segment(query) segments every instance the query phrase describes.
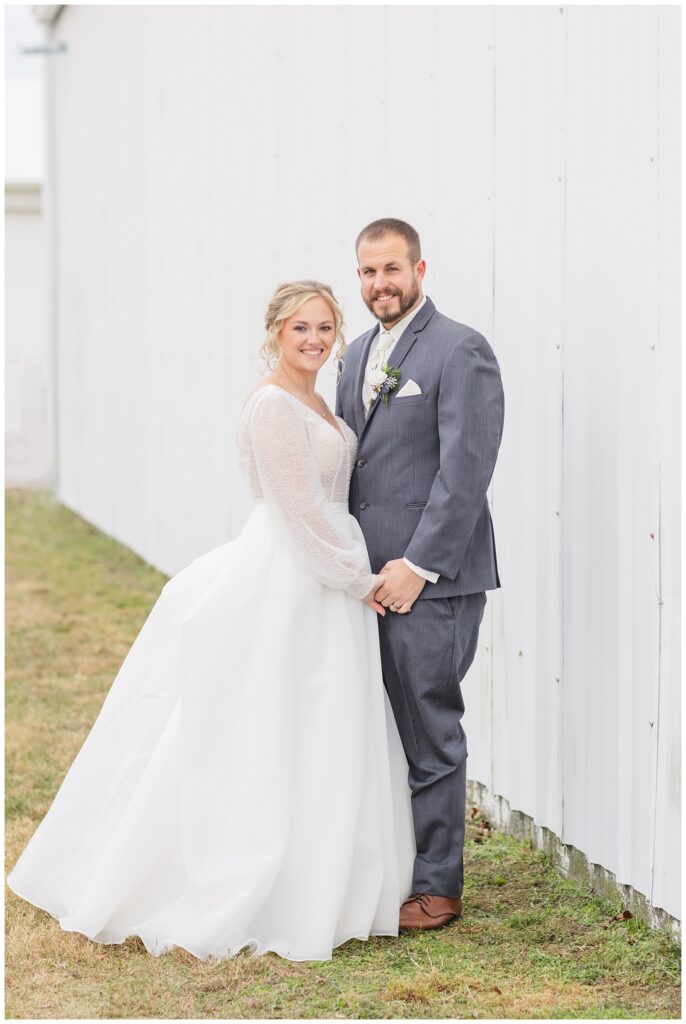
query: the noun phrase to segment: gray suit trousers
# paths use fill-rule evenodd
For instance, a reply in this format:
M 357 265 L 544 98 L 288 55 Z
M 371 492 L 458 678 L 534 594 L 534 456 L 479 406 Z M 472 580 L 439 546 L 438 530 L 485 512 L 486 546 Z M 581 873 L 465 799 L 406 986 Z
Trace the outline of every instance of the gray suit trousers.
M 384 680 L 408 761 L 417 854 L 413 873 L 412 892 L 425 892 L 452 898 L 461 897 L 463 886 L 463 853 L 465 821 L 467 743 L 461 720 L 465 709 L 460 685 L 475 657 L 479 630 L 486 603 L 485 590 L 471 594 L 416 601 L 410 613 L 401 615 L 388 611 L 384 618 L 379 615 L 379 630 Z

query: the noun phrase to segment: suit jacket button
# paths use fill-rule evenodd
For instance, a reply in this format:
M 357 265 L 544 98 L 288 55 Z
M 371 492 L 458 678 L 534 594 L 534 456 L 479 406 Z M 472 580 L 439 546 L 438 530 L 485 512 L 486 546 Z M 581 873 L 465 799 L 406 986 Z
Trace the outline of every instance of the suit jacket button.
M 357 465 L 357 466 L 361 468 L 362 467 L 366 464 L 366 460 L 362 458 L 358 460 Z
M 366 509 L 367 505 L 365 502 L 361 502 L 359 507 L 362 510 Z

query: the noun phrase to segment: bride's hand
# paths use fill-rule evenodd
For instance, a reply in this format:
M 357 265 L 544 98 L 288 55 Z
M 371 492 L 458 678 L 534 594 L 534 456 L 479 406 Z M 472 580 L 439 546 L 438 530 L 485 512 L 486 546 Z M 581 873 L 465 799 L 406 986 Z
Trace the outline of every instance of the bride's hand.
M 377 575 L 376 581 L 369 593 L 364 599 L 364 603 L 366 604 L 380 615 L 385 616 L 386 612 L 385 607 L 374 599 L 374 594 L 379 588 L 382 582 L 381 575 Z

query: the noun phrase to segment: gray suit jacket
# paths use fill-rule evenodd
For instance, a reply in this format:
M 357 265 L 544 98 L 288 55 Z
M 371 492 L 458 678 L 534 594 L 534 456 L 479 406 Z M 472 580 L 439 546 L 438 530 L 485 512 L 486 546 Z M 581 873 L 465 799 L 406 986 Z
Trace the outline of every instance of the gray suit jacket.
M 498 362 L 487 340 L 477 331 L 440 314 L 429 297 L 391 352 L 390 364 L 402 372 L 399 383 L 386 405 L 378 397 L 365 420 L 362 396 L 363 378 L 370 350 L 379 329 L 379 323 L 348 346 L 336 398 L 336 411 L 358 435 L 359 446 L 350 489 L 350 512 L 358 519 L 368 547 L 372 570 L 377 573 L 388 560 L 405 557 L 418 566 L 441 574 L 436 584 L 426 583 L 420 598 L 446 597 L 500 588 L 492 521 L 486 494 L 496 462 L 504 421 L 504 396 Z M 419 395 L 397 397 L 402 387 L 411 378 L 422 388 Z

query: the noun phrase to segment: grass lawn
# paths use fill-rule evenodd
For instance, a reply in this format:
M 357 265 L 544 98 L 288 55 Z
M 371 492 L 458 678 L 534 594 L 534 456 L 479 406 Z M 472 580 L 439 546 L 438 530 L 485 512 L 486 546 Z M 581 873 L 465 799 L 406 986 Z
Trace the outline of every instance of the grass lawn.
M 675 941 L 634 919 L 621 919 L 621 908 L 563 878 L 524 843 L 490 828 L 476 807 L 468 813 L 463 920 L 439 932 L 349 942 L 335 951 L 332 962 L 293 964 L 271 954 L 255 959 L 245 953 L 225 962 L 201 962 L 179 949 L 153 959 L 136 938 L 118 946 L 101 946 L 75 933 L 65 933 L 48 914 L 19 899 L 6 887 L 6 1017 L 19 1018 L 680 1018 L 680 949 Z M 6 712 L 6 871 L 10 870 L 44 814 L 97 715 L 112 680 L 166 579 L 136 556 L 58 504 L 48 493 L 10 490 L 6 496 L 7 585 Z

